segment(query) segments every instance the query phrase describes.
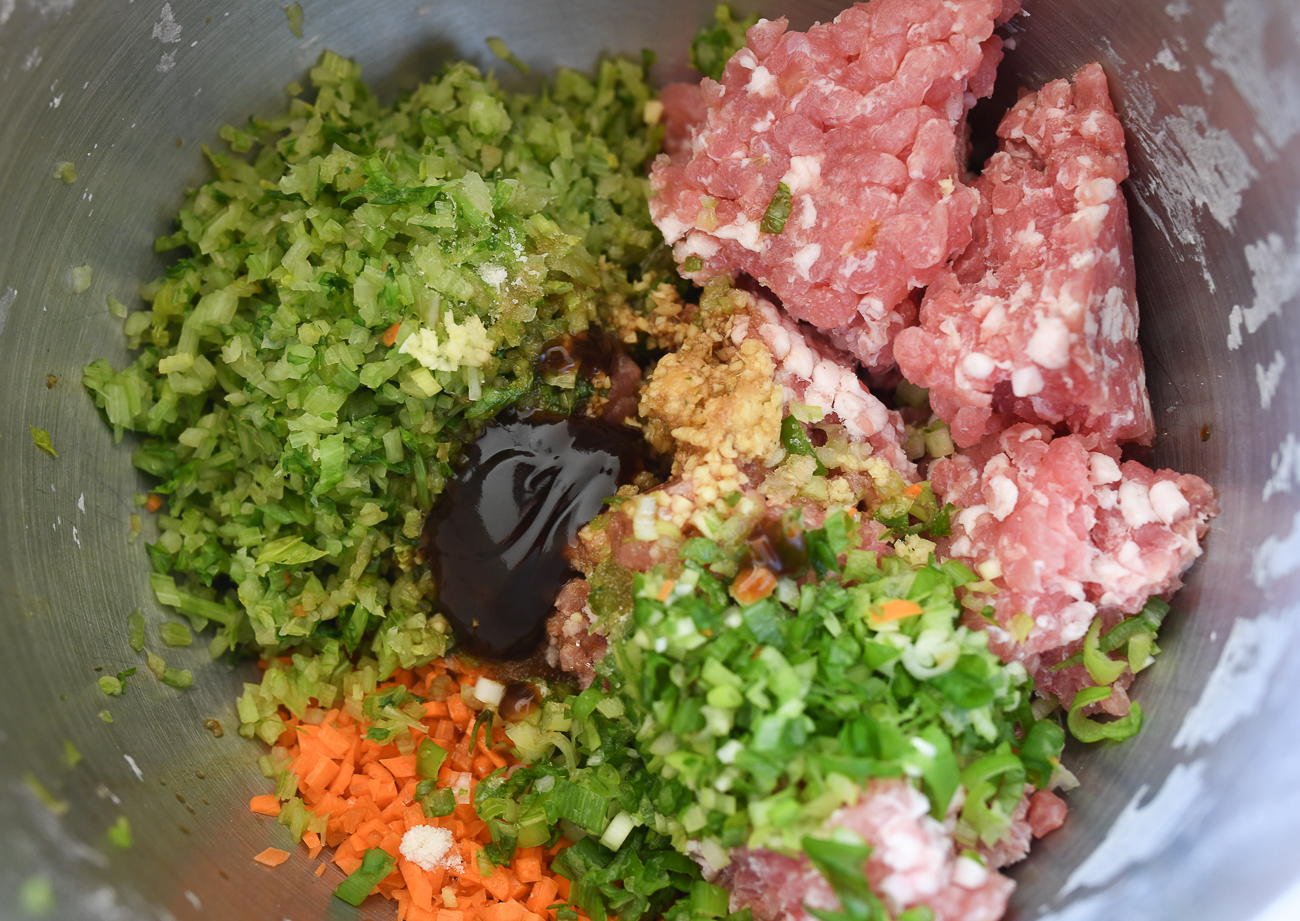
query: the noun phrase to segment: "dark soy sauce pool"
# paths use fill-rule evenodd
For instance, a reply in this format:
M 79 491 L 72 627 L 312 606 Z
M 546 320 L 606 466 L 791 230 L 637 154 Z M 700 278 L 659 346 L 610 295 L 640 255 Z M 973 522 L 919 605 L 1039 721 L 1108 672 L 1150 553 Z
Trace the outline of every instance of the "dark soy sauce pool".
M 440 612 L 451 621 L 463 649 L 473 655 L 497 660 L 525 657 L 535 650 L 558 591 L 571 572 L 563 552 L 584 525 L 602 511 L 602 501 L 644 468 L 645 444 L 638 431 L 599 420 L 558 417 L 535 413 L 529 416 L 503 415 L 467 451 L 462 469 L 446 488 L 424 525 L 423 544 L 435 582 Z

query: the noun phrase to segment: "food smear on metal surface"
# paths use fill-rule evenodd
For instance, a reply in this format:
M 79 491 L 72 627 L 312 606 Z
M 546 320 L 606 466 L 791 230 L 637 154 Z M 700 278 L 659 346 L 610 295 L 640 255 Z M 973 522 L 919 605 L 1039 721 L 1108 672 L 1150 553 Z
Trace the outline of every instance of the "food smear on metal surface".
M 282 114 L 220 131 L 228 149 L 204 149 L 218 177 L 191 194 L 162 250 L 185 249 L 124 325 L 141 356 L 124 371 L 96 361 L 83 378 L 116 433 L 143 432 L 133 462 L 160 482 L 140 503 L 159 516 L 151 582 L 160 601 L 214 635 L 210 652 L 257 655 L 265 672 L 239 699 L 240 734 L 270 746 L 259 767 L 276 788 L 248 804 L 347 875 L 334 894 L 357 906 L 374 893 L 395 902 L 401 921 L 998 921 L 1016 886 L 1002 871 L 1068 818 L 1064 739 L 1121 741 L 1142 730 L 1139 675 L 1156 660 L 1158 632 L 1219 506 L 1204 480 L 1124 459 L 1155 438 L 1138 339 L 1123 130 L 1096 64 L 1023 95 L 999 124 L 997 149 L 978 176 L 966 172 L 967 111 L 991 93 L 1017 0 L 871 0 L 805 32 L 720 10 L 689 51 L 704 80 L 651 90 L 644 61 L 604 60 L 592 77 L 560 69 L 536 95 L 507 93 L 469 64 L 453 64 L 389 108 L 372 97 L 354 64 L 327 51 Z M 130 645 L 161 680 L 181 688 L 192 680 L 144 649 L 144 622 L 131 621 Z M 193 641 L 176 623 L 158 632 L 168 646 Z M 106 694 L 124 694 L 126 672 L 100 680 Z M 526 70 L 499 38 L 492 53 Z

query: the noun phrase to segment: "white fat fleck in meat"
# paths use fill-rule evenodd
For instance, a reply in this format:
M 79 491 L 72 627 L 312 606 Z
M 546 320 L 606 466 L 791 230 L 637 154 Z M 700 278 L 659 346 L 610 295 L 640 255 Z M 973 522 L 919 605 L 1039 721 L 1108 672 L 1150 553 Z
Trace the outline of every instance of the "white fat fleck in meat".
M 821 183 L 820 171 L 821 167 L 821 157 L 800 155 L 791 157 L 789 167 L 779 182 L 786 185 L 793 196 L 819 187 Z
M 763 118 L 755 120 L 751 125 L 751 130 L 757 134 L 765 133 L 771 128 L 774 123 L 776 116 L 775 112 L 769 111 Z
M 1117 462 L 1109 456 L 1098 452 L 1092 452 L 1089 457 L 1089 478 L 1091 483 L 1095 485 L 1106 485 L 1117 482 L 1121 479 L 1121 473 Z
M 1066 606 L 1060 613 L 1061 631 L 1061 643 L 1069 643 L 1084 637 L 1097 611 L 1096 605 L 1086 601 L 1076 601 Z
M 1062 320 L 1056 317 L 1044 317 L 1038 324 L 1025 349 L 1027 357 L 1041 367 L 1054 370 L 1065 367 L 1069 361 L 1069 348 L 1070 338 L 1069 329 Z
M 1020 247 L 1027 250 L 1034 250 L 1042 246 L 1045 238 L 1042 233 L 1036 230 L 1035 222 L 1031 220 L 1025 228 L 1016 234 L 1016 240 Z
M 792 258 L 792 262 L 797 272 L 805 279 L 810 279 L 809 271 L 821 254 L 821 246 L 817 243 L 809 243 L 797 250 Z
M 751 50 L 746 48 L 737 53 L 733 60 L 741 66 L 752 71 L 757 65 L 757 59 Z
M 1089 232 L 1095 237 L 1099 232 L 1103 222 L 1109 211 L 1109 204 L 1097 204 L 1081 208 L 1070 217 L 1071 222 L 1082 222 L 1089 225 Z
M 801 197 L 800 201 L 802 207 L 800 219 L 800 229 L 807 230 L 812 228 L 816 225 L 817 217 L 817 210 L 812 195 L 806 194 Z
M 776 77 L 765 67 L 760 65 L 755 67 L 747 86 L 747 93 L 760 96 L 765 98 L 773 95 L 776 90 Z
M 955 863 L 952 876 L 952 881 L 956 886 L 966 889 L 977 889 L 984 885 L 988 878 L 989 871 L 982 863 L 963 854 Z
M 980 340 L 983 341 L 1000 332 L 1005 322 L 1006 314 L 1006 308 L 998 299 L 988 298 L 996 302 L 988 310 L 981 321 L 980 330 Z
M 1005 476 L 997 475 L 989 480 L 986 495 L 989 500 L 989 509 L 997 520 L 1002 521 L 1015 509 L 1019 496 L 1019 489 L 1013 480 Z
M 968 377 L 979 380 L 985 380 L 995 369 L 995 363 L 990 357 L 980 352 L 971 352 L 965 356 L 962 362 L 962 370 Z
M 1119 505 L 1126 523 L 1133 528 L 1158 521 L 1158 517 L 1152 505 L 1148 490 L 1141 483 L 1132 480 L 1122 483 L 1119 489 Z
M 1106 177 L 1098 177 L 1093 179 L 1082 181 L 1075 190 L 1076 201 L 1086 206 L 1097 206 L 1113 198 L 1117 191 L 1117 184 L 1113 179 Z
M 1175 482 L 1168 480 L 1163 480 L 1154 484 L 1149 491 L 1149 497 L 1151 505 L 1155 513 L 1164 524 L 1168 525 L 1187 516 L 1190 511 L 1190 506 Z
M 693 229 L 692 225 L 680 220 L 674 215 L 670 213 L 664 213 L 659 218 L 658 225 L 667 243 L 673 245 L 689 231 Z
M 1098 503 L 1099 508 L 1106 510 L 1114 509 L 1118 503 L 1118 494 L 1115 489 L 1107 488 L 1098 488 L 1095 493 Z
M 980 504 L 967 507 L 958 513 L 957 522 L 960 528 L 967 531 L 971 530 L 981 516 L 989 513 L 991 509 L 986 505 Z M 962 555 L 953 550 L 954 555 Z
M 1096 249 L 1090 249 L 1073 253 L 1069 259 L 1069 265 L 1071 269 L 1078 270 L 1090 268 L 1098 262 L 1100 257 Z
M 1100 318 L 1100 335 L 1105 339 L 1116 341 L 1131 339 L 1135 336 L 1136 330 L 1131 318 L 1131 312 L 1125 302 L 1126 291 L 1118 286 L 1111 286 L 1104 296 Z
M 748 250 L 757 252 L 765 248 L 759 222 L 742 217 L 735 222 L 718 227 L 713 233 L 717 238 L 734 240 Z
M 1032 396 L 1042 391 L 1044 387 L 1044 381 L 1039 369 L 1032 364 L 1012 371 L 1011 380 L 1013 394 L 1018 397 Z
M 689 234 L 680 249 L 687 255 L 695 255 L 707 260 L 715 256 L 720 247 L 716 240 L 701 232 L 696 231 Z

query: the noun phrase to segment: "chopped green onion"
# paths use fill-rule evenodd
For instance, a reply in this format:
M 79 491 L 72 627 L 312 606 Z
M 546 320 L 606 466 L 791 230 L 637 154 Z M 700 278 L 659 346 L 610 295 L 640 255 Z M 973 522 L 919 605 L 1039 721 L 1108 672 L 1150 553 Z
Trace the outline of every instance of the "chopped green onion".
M 290 32 L 297 38 L 303 38 L 303 9 L 300 3 L 296 1 L 284 10 L 286 14 Z
M 136 652 L 143 651 L 146 640 L 145 633 L 145 619 L 138 608 L 128 616 L 128 643 L 131 649 Z
M 115 846 L 121 849 L 129 849 L 133 843 L 133 838 L 130 824 L 126 816 L 119 816 L 113 825 L 109 829 L 107 833 L 108 840 Z
M 56 816 L 60 816 L 66 813 L 70 807 L 68 802 L 60 800 L 52 794 L 36 776 L 32 771 L 25 771 L 23 775 L 23 781 L 29 789 L 43 806 Z
M 779 183 L 777 188 L 766 209 L 759 228 L 763 233 L 776 234 L 781 234 L 792 211 L 791 191 L 785 183 Z
M 531 72 L 530 67 L 515 55 L 500 37 L 489 37 L 486 42 L 490 49 L 496 57 L 509 64 L 522 74 L 527 75 Z
M 35 875 L 25 878 L 19 891 L 19 901 L 23 911 L 32 916 L 44 916 L 49 914 L 54 910 L 56 902 L 52 885 L 48 877 L 41 875 Z
M 1101 723 L 1087 717 L 1081 712 L 1087 706 L 1108 699 L 1113 691 L 1108 687 L 1086 687 L 1077 692 L 1070 707 L 1067 722 L 1071 734 L 1082 742 L 1089 743 L 1105 739 L 1119 741 L 1132 737 L 1140 730 L 1142 722 L 1142 710 L 1139 703 L 1132 701 L 1129 713 L 1117 720 Z
M 783 447 L 789 453 L 813 458 L 816 462 L 815 475 L 824 477 L 829 471 L 818 457 L 812 444 L 801 423 L 792 415 L 788 415 L 782 420 L 781 431 L 781 439 Z
M 29 425 L 30 430 L 33 443 L 38 449 L 56 458 L 59 456 L 52 444 L 50 435 L 47 431 L 36 428 L 35 426 Z
M 171 647 L 182 647 L 192 645 L 193 637 L 190 631 L 185 625 L 174 622 L 168 622 L 161 625 L 159 629 L 160 638 L 165 645 Z
M 1110 685 L 1125 671 L 1126 662 L 1113 660 L 1100 651 L 1098 644 L 1101 624 L 1099 617 L 1094 619 L 1086 635 L 1082 652 L 1084 664 L 1089 675 L 1098 685 Z
M 431 739 L 426 738 L 421 742 L 417 751 L 416 772 L 419 777 L 425 779 L 436 779 L 443 764 L 448 756 L 448 752 Z
M 380 848 L 370 848 L 364 852 L 362 864 L 347 877 L 334 891 L 334 895 L 352 905 L 359 907 L 364 900 L 375 888 L 378 884 L 392 872 L 396 865 L 395 859 Z
M 69 768 L 75 768 L 84 758 L 72 742 L 65 740 L 63 744 L 64 751 L 62 761 Z

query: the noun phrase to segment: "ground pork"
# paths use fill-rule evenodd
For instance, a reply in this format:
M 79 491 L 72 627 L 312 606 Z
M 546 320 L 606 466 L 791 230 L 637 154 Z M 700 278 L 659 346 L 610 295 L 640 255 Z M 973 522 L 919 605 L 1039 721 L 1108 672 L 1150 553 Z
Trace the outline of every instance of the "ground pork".
M 939 555 L 994 567 L 996 593 L 986 596 L 998 624 L 992 626 L 972 611 L 966 617 L 971 626 L 988 628 L 991 649 L 1005 660 L 1021 659 L 1032 672 L 1038 660 L 1030 658 L 1080 640 L 1100 610 L 1113 618 L 1138 613 L 1150 595 L 1169 596 L 1181 586 L 1181 575 L 1201 553 L 1200 541 L 1218 507 L 1213 489 L 1200 478 L 1167 470 L 1153 471 L 1134 461 L 1119 464 L 1117 449 L 1099 445 L 1097 436 L 1054 437 L 1049 428 L 1021 423 L 987 438 L 969 452 L 935 461 L 929 472 L 937 496 L 962 508 L 954 517 L 951 536 L 940 541 Z
M 859 833 L 872 848 L 866 867 L 868 881 L 893 916 L 911 906 L 926 905 L 934 912 L 935 921 L 995 921 L 1002 917 L 1015 883 L 1001 874 L 960 853 L 962 849 L 953 839 L 951 821 L 944 823 L 930 817 L 927 797 L 903 780 L 872 780 L 857 803 L 834 814 L 830 823 Z M 731 891 L 731 910 L 749 907 L 757 921 L 814 921 L 803 906 L 833 911 L 840 907 L 828 884 L 806 859 L 796 859 L 762 849 L 732 851 L 731 862 L 715 879 Z
M 787 412 L 794 403 L 821 408 L 828 422 L 842 424 L 850 439 L 871 444 L 874 455 L 883 459 L 910 482 L 917 478 L 914 465 L 908 460 L 904 446 L 904 427 L 900 414 L 890 410 L 868 390 L 854 372 L 852 358 L 828 343 L 811 327 L 794 320 L 770 303 L 760 298 L 751 298 L 748 313 L 735 318 L 732 333 L 733 341 L 742 342 L 757 339 L 763 342 L 776 362 L 776 380 L 783 387 Z
M 950 259 L 966 248 L 979 196 L 963 185 L 965 113 L 978 94 L 988 94 L 1002 45 L 993 24 L 1019 10 L 1015 0 L 877 0 L 845 10 L 831 24 L 817 25 L 805 33 L 787 31 L 787 20 L 761 21 L 749 30 L 747 46 L 730 59 L 720 83 L 702 82 L 705 117 L 694 126 L 687 149 L 679 127 L 699 113 L 694 97 L 683 91 L 665 101 L 670 149 L 653 166 L 651 212 L 687 276 L 702 281 L 712 276 L 748 274 L 773 291 L 791 315 L 825 329 L 843 329 L 842 342 L 869 367 L 880 370 L 891 365 L 889 341 L 915 317 L 909 292 L 930 283 Z M 763 219 L 780 195 L 788 200 L 788 217 L 780 231 L 763 232 Z
M 980 194 L 972 244 L 927 290 L 920 310 L 921 326 L 903 331 L 894 342 L 894 355 L 908 381 L 929 388 L 932 408 L 950 425 L 957 446 L 970 446 L 1016 419 L 1067 425 L 1072 433 L 1095 434 L 1111 444 L 1133 441 L 1150 444 L 1154 431 L 1140 348 L 1131 237 L 1125 200 L 1117 185 L 1129 174 L 1122 127 L 1115 115 L 1102 68 L 1094 63 L 1079 70 L 1072 83 L 1060 79 L 1021 99 L 999 125 L 1000 146 L 972 187 Z

